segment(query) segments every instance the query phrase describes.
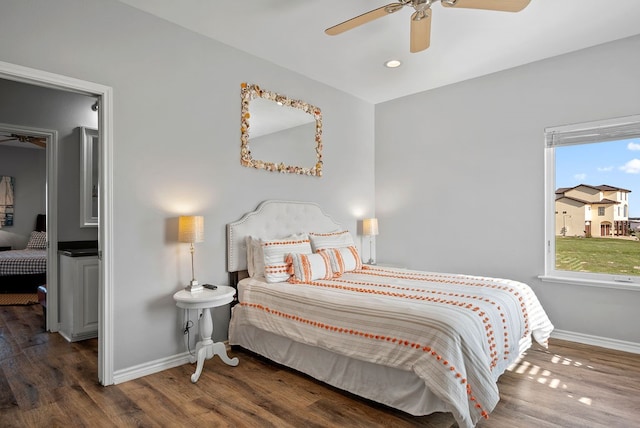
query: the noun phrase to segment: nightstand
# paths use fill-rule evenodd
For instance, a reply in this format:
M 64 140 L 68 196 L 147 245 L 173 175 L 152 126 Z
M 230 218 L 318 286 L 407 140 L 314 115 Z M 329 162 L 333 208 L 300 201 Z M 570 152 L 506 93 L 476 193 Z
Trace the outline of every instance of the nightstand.
M 187 290 L 181 290 L 175 293 L 173 297 L 178 307 L 189 310 L 194 309 L 202 309 L 203 312 L 200 318 L 198 328 L 201 339 L 196 345 L 196 353 L 197 357 L 191 357 L 191 364 L 197 361 L 196 372 L 190 377 L 193 383 L 197 382 L 202 372 L 205 359 L 211 359 L 214 355 L 218 355 L 223 362 L 231 366 L 237 366 L 239 362 L 238 357 L 230 358 L 228 357 L 225 344 L 221 342 L 214 342 L 211 338 L 213 331 L 213 323 L 211 315 L 211 308 L 222 306 L 232 302 L 236 291 L 234 288 L 227 286 L 217 286 L 217 290 L 203 289 L 201 292 L 193 293 Z

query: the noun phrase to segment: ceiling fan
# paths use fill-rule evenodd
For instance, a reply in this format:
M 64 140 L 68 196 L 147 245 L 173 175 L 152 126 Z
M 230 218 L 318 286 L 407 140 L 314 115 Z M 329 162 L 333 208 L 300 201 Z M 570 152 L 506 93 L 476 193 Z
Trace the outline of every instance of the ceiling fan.
M 400 0 L 396 3 L 392 3 L 382 7 L 375 9 L 326 29 L 325 33 L 329 35 L 337 35 L 381 17 L 394 13 L 406 6 L 412 7 L 415 11 L 411 16 L 410 43 L 410 51 L 414 53 L 427 49 L 430 44 L 431 20 L 431 5 L 438 1 L 445 7 L 478 9 L 513 12 L 521 11 L 529 4 L 530 0 Z
M 29 143 L 37 146 L 41 148 L 46 148 L 46 138 L 42 137 L 36 137 L 25 135 L 11 134 L 3 137 L 7 137 L 9 138 L 0 139 L 0 144 L 7 142 L 16 141 L 24 143 Z

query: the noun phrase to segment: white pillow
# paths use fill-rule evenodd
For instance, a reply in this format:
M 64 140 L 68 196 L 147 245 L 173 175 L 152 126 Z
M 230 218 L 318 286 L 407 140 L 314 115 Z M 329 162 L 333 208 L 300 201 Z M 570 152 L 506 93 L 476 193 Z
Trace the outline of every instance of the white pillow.
M 335 231 L 337 232 L 321 233 L 308 233 L 314 253 L 320 250 L 330 248 L 340 248 L 352 246 L 356 246 L 349 231 Z
M 323 251 L 315 254 L 303 254 L 295 253 L 289 254 L 288 259 L 291 261 L 293 269 L 293 276 L 289 278 L 289 282 L 308 282 L 319 279 L 329 279 L 333 278 L 333 272 L 331 268 L 331 261 L 328 253 Z
M 250 277 L 260 276 L 264 276 L 264 263 L 262 250 L 261 246 L 261 242 L 260 238 L 250 236 L 246 236 L 247 260 L 247 267 L 248 273 Z
M 246 236 L 247 258 L 247 269 L 250 277 L 264 277 L 264 256 L 262 246 L 263 239 L 251 236 Z M 308 235 L 305 233 L 300 233 L 296 234 L 293 234 L 283 238 L 283 240 L 303 240 L 308 239 Z
M 264 258 L 264 277 L 268 283 L 287 281 L 291 275 L 291 262 L 287 263 L 287 256 L 291 253 L 312 254 L 309 239 L 280 239 L 278 240 L 268 240 L 270 241 L 261 240 L 261 247 Z
M 362 269 L 362 262 L 359 254 L 355 246 L 349 246 L 351 247 L 335 248 L 331 248 L 319 251 L 319 252 L 328 254 L 331 262 L 331 268 L 335 276 L 339 276 L 343 273 Z

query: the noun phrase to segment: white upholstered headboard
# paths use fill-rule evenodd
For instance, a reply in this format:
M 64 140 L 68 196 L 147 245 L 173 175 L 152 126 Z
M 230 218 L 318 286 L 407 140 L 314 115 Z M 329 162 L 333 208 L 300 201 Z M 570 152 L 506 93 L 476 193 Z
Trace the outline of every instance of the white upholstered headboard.
M 295 233 L 308 232 L 330 232 L 338 230 L 342 230 L 342 226 L 334 221 L 331 217 L 323 213 L 319 205 L 311 202 L 267 200 L 263 202 L 253 211 L 246 214 L 238 221 L 227 224 L 227 269 L 229 273 L 247 270 L 247 259 L 246 236 L 252 236 L 270 239 L 282 238 Z

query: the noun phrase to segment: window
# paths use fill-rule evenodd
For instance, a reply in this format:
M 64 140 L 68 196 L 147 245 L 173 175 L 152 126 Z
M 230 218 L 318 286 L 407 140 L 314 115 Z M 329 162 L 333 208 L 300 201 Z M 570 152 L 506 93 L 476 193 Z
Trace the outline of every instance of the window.
M 640 217 L 640 115 L 607 120 L 548 128 L 545 131 L 545 199 L 546 203 L 545 250 L 545 274 L 542 279 L 552 281 L 565 281 L 622 288 L 640 289 L 640 243 L 637 239 L 633 220 Z M 640 229 L 636 233 L 640 239 Z

